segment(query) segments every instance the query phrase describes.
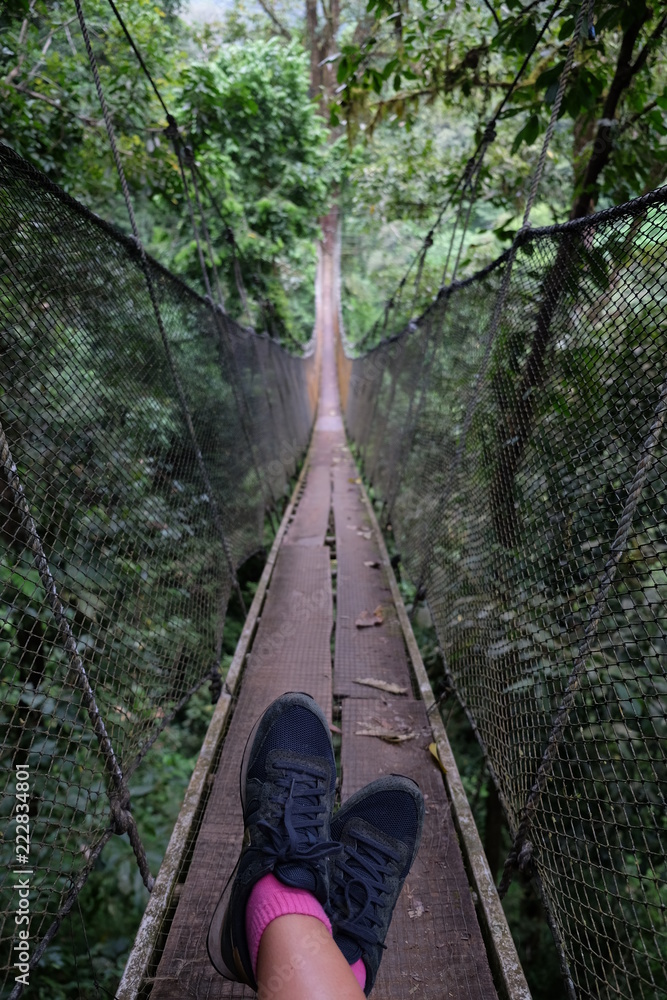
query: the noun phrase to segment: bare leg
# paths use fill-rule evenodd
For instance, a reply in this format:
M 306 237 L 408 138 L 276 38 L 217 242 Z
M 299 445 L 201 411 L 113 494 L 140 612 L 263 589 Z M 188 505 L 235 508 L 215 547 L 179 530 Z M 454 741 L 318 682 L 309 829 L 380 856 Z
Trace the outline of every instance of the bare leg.
M 322 922 L 315 917 L 298 914 L 288 914 L 274 919 L 262 934 L 257 963 L 258 1000 L 364 1000 L 364 994 L 345 958 Z

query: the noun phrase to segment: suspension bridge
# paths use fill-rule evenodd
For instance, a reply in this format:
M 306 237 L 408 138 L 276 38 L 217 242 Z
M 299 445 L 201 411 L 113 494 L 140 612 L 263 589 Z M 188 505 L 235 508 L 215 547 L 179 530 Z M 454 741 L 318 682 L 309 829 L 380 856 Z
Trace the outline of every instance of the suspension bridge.
M 205 272 L 204 298 L 146 255 L 136 230 L 129 238 L 85 209 L 7 147 L 0 145 L 1 289 L 0 506 L 2 510 L 2 757 L 7 777 L 9 833 L 4 840 L 3 995 L 22 996 L 14 961 L 18 812 L 10 812 L 18 774 L 28 774 L 30 938 L 25 964 L 32 970 L 54 939 L 110 838 L 127 834 L 151 898 L 116 995 L 122 999 L 252 995 L 218 977 L 205 954 L 208 922 L 241 844 L 238 767 L 248 731 L 266 705 L 286 689 L 311 692 L 330 719 L 339 752 L 341 801 L 374 777 L 396 771 L 416 778 L 427 798 L 424 844 L 398 904 L 374 998 L 526 998 L 530 996 L 500 901 L 514 876 L 531 879 L 539 892 L 557 945 L 567 996 L 650 1000 L 667 996 L 665 921 L 666 494 L 667 190 L 546 230 L 523 226 L 509 252 L 469 280 L 448 282 L 422 314 L 412 317 L 401 286 L 364 354 L 350 348 L 340 311 L 340 225 L 335 212 L 326 219 L 318 269 L 313 341 L 300 357 L 230 318 L 216 297 L 217 275 Z M 459 699 L 482 748 L 514 841 L 496 890 L 387 550 L 386 536 L 429 612 L 442 655 L 447 690 Z M 163 862 L 153 871 L 132 808 L 132 783 L 163 729 L 205 683 L 217 698 L 215 712 Z M 246 609 L 237 570 L 263 543 L 264 513 L 276 512 L 298 473 L 252 603 Z M 230 599 L 244 611 L 245 623 L 231 667 L 221 671 L 224 623 Z M 207 246 L 205 223 L 192 215 L 199 245 Z M 478 158 L 463 183 L 474 189 Z

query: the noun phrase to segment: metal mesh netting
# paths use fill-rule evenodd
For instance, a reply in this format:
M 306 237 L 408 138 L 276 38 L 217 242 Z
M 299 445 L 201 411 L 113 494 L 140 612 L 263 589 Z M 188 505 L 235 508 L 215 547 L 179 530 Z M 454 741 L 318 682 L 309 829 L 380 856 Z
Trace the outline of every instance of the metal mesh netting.
M 6 785 L 2 808 L 7 831 L 2 851 L 4 884 L 2 986 L 14 987 L 16 955 L 10 954 L 18 902 L 15 869 L 29 871 L 31 959 L 59 909 L 75 896 L 112 828 L 108 792 L 123 799 L 113 774 L 127 780 L 160 730 L 195 689 L 219 669 L 226 607 L 234 583 L 233 568 L 263 545 L 264 512 L 283 492 L 308 441 L 313 415 L 313 358 L 290 356 L 273 341 L 237 326 L 152 260 L 149 264 L 168 338 L 168 353 L 161 341 L 136 245 L 78 205 L 10 150 L 0 144 L 0 342 L 2 354 L 0 418 L 4 432 L 0 488 L 1 756 Z M 16 766 L 29 770 L 30 862 L 18 857 Z M 190 433 L 173 374 L 180 380 L 195 431 Z M 36 530 L 21 510 L 18 483 L 22 487 Z M 54 592 L 63 609 L 62 622 L 54 611 Z M 56 590 L 46 593 L 49 571 Z
M 498 784 L 515 842 L 510 861 L 537 877 L 569 967 L 571 992 L 583 998 L 616 996 L 642 1000 L 667 996 L 665 753 L 667 693 L 667 458 L 659 435 L 667 408 L 664 379 L 667 344 L 667 191 L 663 189 L 628 205 L 575 223 L 526 235 L 516 250 L 473 279 L 446 289 L 417 321 L 361 358 L 339 364 L 349 427 L 391 525 L 402 560 L 416 585 L 424 588 L 452 686 L 469 713 Z M 513 267 L 498 325 L 491 321 L 505 270 Z

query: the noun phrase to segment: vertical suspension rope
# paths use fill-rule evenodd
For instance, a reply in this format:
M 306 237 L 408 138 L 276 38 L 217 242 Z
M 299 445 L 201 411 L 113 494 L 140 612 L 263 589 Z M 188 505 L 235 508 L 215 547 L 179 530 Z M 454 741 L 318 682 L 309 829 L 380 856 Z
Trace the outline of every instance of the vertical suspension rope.
M 172 141 L 179 165 L 180 174 L 196 245 L 203 280 L 209 303 L 213 309 L 221 354 L 226 348 L 237 380 L 231 379 L 231 385 L 242 429 L 248 445 L 252 462 L 260 485 L 262 480 L 255 454 L 252 438 L 243 416 L 243 407 L 247 408 L 247 402 L 244 397 L 241 405 L 237 384 L 240 380 L 240 375 L 231 343 L 229 343 L 227 326 L 224 320 L 224 303 L 218 273 L 213 254 L 213 250 L 201 203 L 199 199 L 192 152 L 189 147 L 183 148 L 175 119 L 170 115 L 168 135 Z M 207 244 L 218 295 L 218 305 L 215 304 L 207 267 L 201 243 L 201 239 L 184 164 L 184 159 L 187 163 L 197 198 L 199 216 Z M 275 505 L 275 499 L 272 494 L 272 500 Z
M 18 511 L 25 534 L 50 607 L 55 619 L 59 635 L 68 658 L 70 670 L 81 693 L 83 702 L 102 753 L 105 769 L 111 782 L 112 790 L 108 795 L 114 832 L 128 834 L 145 886 L 150 892 L 154 883 L 148 864 L 146 853 L 139 835 L 135 820 L 130 810 L 129 790 L 110 737 L 96 701 L 95 694 L 82 659 L 78 652 L 76 640 L 62 602 L 35 522 L 30 510 L 4 430 L 0 423 L 0 464 L 10 491 L 14 507 Z
M 145 249 L 140 237 L 129 189 L 117 146 L 113 125 L 102 86 L 96 59 L 93 51 L 85 18 L 80 0 L 74 1 L 98 98 L 101 106 L 110 145 L 119 177 L 126 207 L 135 242 L 137 246 L 150 300 L 170 370 L 177 392 L 193 450 L 207 492 L 214 525 L 219 536 L 232 581 L 245 618 L 247 612 L 213 488 L 197 438 L 184 390 L 175 363 L 164 324 Z

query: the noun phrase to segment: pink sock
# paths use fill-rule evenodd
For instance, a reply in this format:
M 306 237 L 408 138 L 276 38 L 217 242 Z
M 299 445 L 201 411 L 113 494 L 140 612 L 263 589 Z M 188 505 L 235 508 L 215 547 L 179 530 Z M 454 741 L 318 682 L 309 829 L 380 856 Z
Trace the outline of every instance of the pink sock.
M 272 874 L 267 874 L 256 883 L 251 892 L 247 904 L 245 917 L 246 931 L 253 972 L 256 976 L 257 959 L 261 937 L 267 926 L 275 919 L 283 915 L 296 914 L 312 916 L 320 920 L 332 934 L 331 924 L 323 908 L 314 895 L 307 891 L 285 886 Z
M 366 969 L 363 960 L 360 958 L 351 965 L 350 967 L 361 989 L 364 990 L 366 979 Z

